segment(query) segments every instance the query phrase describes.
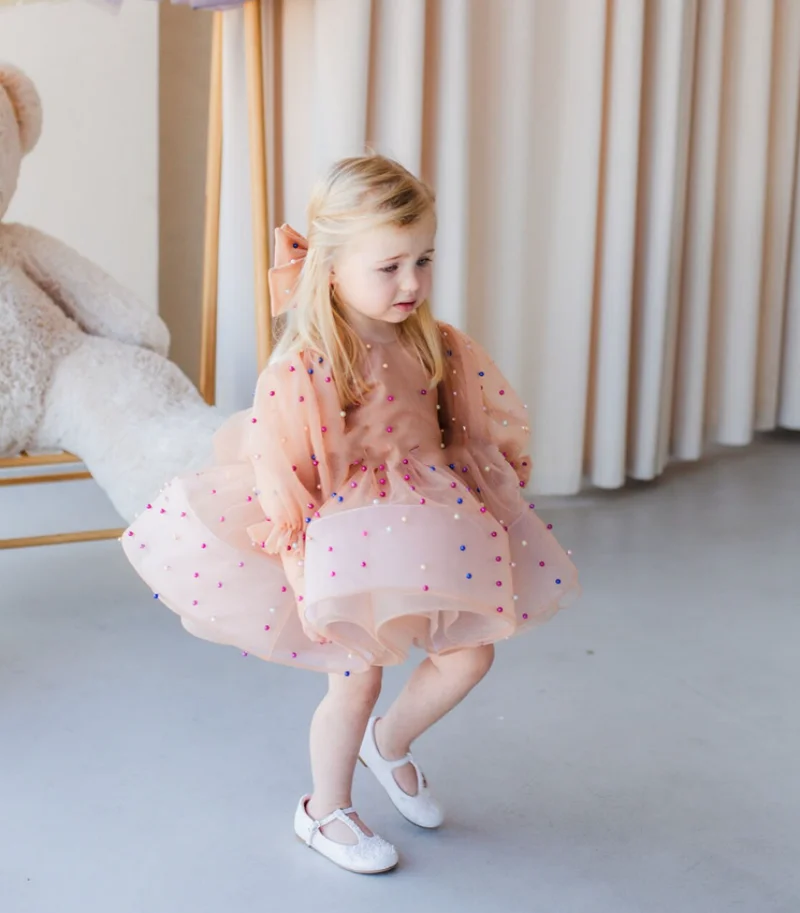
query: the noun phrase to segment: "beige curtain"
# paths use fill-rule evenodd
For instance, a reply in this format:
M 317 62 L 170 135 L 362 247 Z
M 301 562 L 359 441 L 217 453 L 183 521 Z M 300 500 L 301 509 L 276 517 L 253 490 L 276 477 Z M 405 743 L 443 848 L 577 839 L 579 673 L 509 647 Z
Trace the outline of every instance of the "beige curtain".
M 440 216 L 434 305 L 437 313 L 482 339 L 530 404 L 534 434 L 534 488 L 541 493 L 574 493 L 587 483 L 610 488 L 659 475 L 670 459 L 698 460 L 711 444 L 746 445 L 757 429 L 800 428 L 800 207 L 794 203 L 798 166 L 798 91 L 800 87 L 800 0 L 263 0 L 272 217 L 304 228 L 304 206 L 313 177 L 334 159 L 372 147 L 421 172 L 437 189 Z M 247 146 L 242 104 L 231 103 L 226 115 L 226 151 Z M 242 249 L 245 220 L 223 245 L 222 259 Z M 221 355 L 249 377 L 253 370 L 239 351 Z M 233 36 L 225 46 L 230 63 L 240 66 L 241 49 Z M 244 320 L 240 299 L 231 310 Z

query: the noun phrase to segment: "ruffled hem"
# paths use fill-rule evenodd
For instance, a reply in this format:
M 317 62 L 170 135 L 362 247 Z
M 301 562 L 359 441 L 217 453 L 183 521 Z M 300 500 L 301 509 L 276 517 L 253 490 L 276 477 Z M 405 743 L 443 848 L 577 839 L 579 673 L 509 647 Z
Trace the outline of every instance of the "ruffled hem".
M 532 510 L 523 510 L 507 530 L 474 502 L 465 503 L 457 520 L 447 506 L 394 503 L 339 511 L 314 521 L 308 537 L 302 575 L 306 590 L 299 603 L 280 558 L 264 552 L 250 532 L 264 521 L 246 466 L 238 463 L 176 478 L 122 536 L 126 556 L 162 602 L 181 617 L 184 627 L 194 635 L 270 661 L 323 672 L 345 673 L 404 662 L 413 646 L 437 655 L 506 639 L 549 619 L 578 595 L 577 572 L 553 536 Z M 332 643 L 323 645 L 310 641 L 303 632 L 298 610 L 303 610 L 307 623 Z

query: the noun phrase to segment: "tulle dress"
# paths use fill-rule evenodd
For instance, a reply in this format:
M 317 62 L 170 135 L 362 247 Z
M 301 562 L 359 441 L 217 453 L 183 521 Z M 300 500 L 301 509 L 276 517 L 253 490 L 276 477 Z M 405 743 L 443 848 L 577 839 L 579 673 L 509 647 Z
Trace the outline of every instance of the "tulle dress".
M 243 653 L 301 668 L 347 674 L 404 661 L 413 646 L 437 654 L 503 640 L 545 621 L 578 595 L 577 572 L 568 556 L 522 495 L 531 469 L 528 450 L 527 410 L 482 348 L 455 328 L 441 323 L 447 373 L 438 388 L 428 389 L 422 364 L 399 342 L 366 344 L 371 391 L 360 406 L 342 412 L 326 360 L 307 352 L 269 365 L 260 376 L 252 408 L 234 415 L 216 434 L 214 466 L 173 478 L 122 535 L 125 554 L 159 600 L 179 615 L 187 631 L 206 640 L 237 646 Z M 330 642 L 322 645 L 304 634 L 301 613 L 307 629 Z

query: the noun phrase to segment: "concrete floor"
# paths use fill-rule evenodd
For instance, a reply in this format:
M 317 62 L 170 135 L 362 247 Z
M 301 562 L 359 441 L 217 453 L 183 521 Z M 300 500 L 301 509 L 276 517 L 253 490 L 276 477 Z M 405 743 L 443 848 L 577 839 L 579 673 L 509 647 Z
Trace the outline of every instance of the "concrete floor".
M 293 840 L 292 817 L 298 796 L 308 787 L 307 721 L 325 686 L 321 677 L 269 665 L 191 638 L 135 577 L 115 542 L 0 553 L 0 910 L 4 913 L 324 913 L 472 911 L 515 913 L 796 913 L 800 908 L 800 436 L 784 435 L 696 466 L 676 467 L 659 483 L 550 505 L 545 512 L 582 567 L 585 598 L 544 628 L 502 645 L 494 672 L 474 694 L 416 747 L 433 787 L 449 809 L 449 822 L 439 834 L 418 831 L 398 817 L 363 767 L 357 772 L 356 803 L 367 821 L 401 849 L 403 866 L 391 875 L 365 879 L 338 870 Z M 115 522 L 92 483 L 1 491 L 0 536 L 68 526 L 73 511 L 89 524 Z M 407 668 L 388 672 L 385 701 L 398 689 Z

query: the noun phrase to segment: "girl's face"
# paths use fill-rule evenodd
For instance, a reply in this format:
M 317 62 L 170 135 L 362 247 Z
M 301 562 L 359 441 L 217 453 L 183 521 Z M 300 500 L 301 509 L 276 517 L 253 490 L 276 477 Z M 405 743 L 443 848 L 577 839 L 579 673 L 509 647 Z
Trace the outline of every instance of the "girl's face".
M 380 324 L 398 324 L 403 322 L 429 297 L 432 283 L 432 261 L 435 232 L 434 216 L 428 216 L 406 228 L 388 225 L 360 234 L 340 249 L 335 260 L 331 278 L 338 299 L 346 310 L 348 318 L 357 332 L 386 331 L 389 327 L 381 328 Z

